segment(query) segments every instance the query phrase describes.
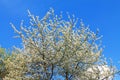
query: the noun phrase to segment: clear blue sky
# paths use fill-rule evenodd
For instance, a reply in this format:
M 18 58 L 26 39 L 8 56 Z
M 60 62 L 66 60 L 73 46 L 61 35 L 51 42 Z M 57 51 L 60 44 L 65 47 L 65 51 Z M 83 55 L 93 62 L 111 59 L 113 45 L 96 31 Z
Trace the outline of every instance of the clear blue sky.
M 91 30 L 95 31 L 98 27 L 101 35 L 103 35 L 102 41 L 105 48 L 103 54 L 108 58 L 112 58 L 114 64 L 118 66 L 119 68 L 118 61 L 120 61 L 120 0 L 0 0 L 0 45 L 5 48 L 10 48 L 14 45 L 18 46 L 21 43 L 19 39 L 14 39 L 13 36 L 15 36 L 14 32 L 10 26 L 10 22 L 14 23 L 18 27 L 19 27 L 20 21 L 23 20 L 28 20 L 27 11 L 28 8 L 33 14 L 38 15 L 42 17 L 49 9 L 50 7 L 54 8 L 55 12 L 58 13 L 61 11 L 64 13 L 68 12 L 71 14 L 73 14 L 84 21 L 86 25 L 90 25 Z M 115 80 L 120 80 L 120 78 L 118 79 Z

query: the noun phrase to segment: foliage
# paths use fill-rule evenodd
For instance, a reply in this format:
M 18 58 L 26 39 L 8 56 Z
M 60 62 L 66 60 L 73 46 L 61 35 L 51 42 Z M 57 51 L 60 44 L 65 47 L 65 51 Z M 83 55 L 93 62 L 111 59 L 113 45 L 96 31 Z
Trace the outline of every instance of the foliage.
M 6 52 L 5 49 L 0 47 L 0 80 L 5 77 L 5 76 L 7 73 L 7 72 L 4 61 L 5 61 L 6 56 Z
M 56 80 L 60 78 L 60 80 L 88 80 L 112 80 L 115 72 L 115 68 L 108 66 L 108 64 L 103 60 L 101 56 L 102 48 L 100 45 L 99 40 L 101 36 L 98 35 L 98 30 L 96 33 L 92 32 L 89 28 L 84 25 L 82 21 L 81 21 L 79 26 L 78 21 L 73 15 L 72 19 L 68 14 L 68 19 L 66 20 L 62 18 L 62 14 L 59 16 L 55 15 L 53 9 L 50 9 L 45 16 L 41 19 L 40 20 L 38 16 L 33 15 L 28 11 L 30 19 L 30 25 L 26 27 L 24 26 L 22 21 L 20 26 L 20 30 L 17 30 L 15 26 L 12 23 L 12 26 L 15 31 L 22 40 L 23 45 L 23 49 L 17 49 L 15 53 L 8 58 L 5 61 L 7 71 L 8 69 L 8 73 L 5 77 L 4 80 Z
M 6 74 L 5 78 L 2 80 L 24 80 L 22 79 L 26 80 L 25 79 L 24 75 L 27 69 L 25 68 L 27 68 L 25 62 L 26 64 L 26 60 L 27 61 L 25 56 L 21 53 L 22 54 L 14 54 L 14 53 L 8 57 L 4 62 L 6 66 L 5 66 L 8 72 L 8 74 Z

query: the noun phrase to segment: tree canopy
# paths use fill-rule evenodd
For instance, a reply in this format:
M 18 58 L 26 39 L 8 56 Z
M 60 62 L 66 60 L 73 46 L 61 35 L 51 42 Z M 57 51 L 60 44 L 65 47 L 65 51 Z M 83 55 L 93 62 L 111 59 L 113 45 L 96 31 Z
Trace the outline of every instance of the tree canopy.
M 23 21 L 22 21 L 20 26 L 20 30 L 19 30 L 12 24 L 11 23 L 13 30 L 18 34 L 17 38 L 18 36 L 22 41 L 23 47 L 22 49 L 18 48 L 15 49 L 10 56 L 6 58 L 3 62 L 5 65 L 5 69 L 7 69 L 7 73 L 6 74 L 3 78 L 3 80 L 111 80 L 114 78 L 114 74 L 118 71 L 112 66 L 108 65 L 103 56 L 102 55 L 102 47 L 100 41 L 101 37 L 98 32 L 98 29 L 95 34 L 95 32 L 91 31 L 89 27 L 85 26 L 83 22 L 77 19 L 73 16 L 68 15 L 68 18 L 66 19 L 63 18 L 62 13 L 61 15 L 57 15 L 55 14 L 53 9 L 50 9 L 43 18 L 40 19 L 39 16 L 35 16 L 28 11 L 28 14 L 30 21 L 29 25 L 25 26 Z

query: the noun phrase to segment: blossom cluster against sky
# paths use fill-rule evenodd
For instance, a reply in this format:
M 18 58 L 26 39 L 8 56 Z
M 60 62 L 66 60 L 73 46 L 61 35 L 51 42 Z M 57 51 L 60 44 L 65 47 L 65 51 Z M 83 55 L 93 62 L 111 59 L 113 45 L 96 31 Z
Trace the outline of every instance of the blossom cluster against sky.
M 0 45 L 5 48 L 11 48 L 13 45 L 17 46 L 21 45 L 21 41 L 18 39 L 14 39 L 13 36 L 15 36 L 14 32 L 10 25 L 10 22 L 14 23 L 18 28 L 22 19 L 23 20 L 27 23 L 28 21 L 28 16 L 27 12 L 28 8 L 33 14 L 38 15 L 41 17 L 45 15 L 44 14 L 50 9 L 51 6 L 54 9 L 56 14 L 59 14 L 61 10 L 64 13 L 68 12 L 71 14 L 73 14 L 80 19 L 82 19 L 85 24 L 90 26 L 91 30 L 96 31 L 97 28 L 99 28 L 101 36 L 102 35 L 103 35 L 102 42 L 103 46 L 105 46 L 103 53 L 107 58 L 112 58 L 113 62 L 113 64 L 117 65 L 118 68 L 119 66 L 118 62 L 120 61 L 120 56 L 119 58 L 120 52 L 120 1 L 118 0 L 63 0 L 65 1 L 59 0 L 0 0 Z

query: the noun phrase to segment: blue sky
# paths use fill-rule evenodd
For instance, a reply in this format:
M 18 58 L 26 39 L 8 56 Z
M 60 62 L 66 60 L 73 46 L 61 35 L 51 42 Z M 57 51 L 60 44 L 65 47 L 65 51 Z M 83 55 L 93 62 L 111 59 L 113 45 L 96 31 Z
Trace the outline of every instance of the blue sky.
M 120 62 L 120 56 L 119 58 L 120 50 L 120 0 L 63 0 L 65 1 L 61 0 L 0 0 L 0 45 L 5 48 L 10 48 L 14 45 L 19 46 L 21 42 L 19 39 L 14 39 L 13 36 L 15 36 L 14 32 L 11 27 L 9 23 L 11 22 L 14 23 L 19 29 L 19 25 L 22 19 L 23 20 L 28 20 L 27 12 L 28 8 L 33 14 L 38 15 L 41 17 L 44 16 L 44 15 L 50 8 L 51 7 L 55 10 L 56 14 L 61 12 L 59 11 L 62 11 L 63 13 L 70 12 L 68 13 L 73 14 L 77 17 L 83 20 L 83 23 L 84 21 L 86 25 L 90 25 L 91 30 L 95 31 L 98 27 L 101 35 L 103 35 L 102 41 L 105 48 L 103 52 L 104 55 L 108 58 L 112 58 L 114 64 L 117 65 L 118 68 L 119 66 L 118 62 Z M 118 80 L 117 78 L 116 80 Z

